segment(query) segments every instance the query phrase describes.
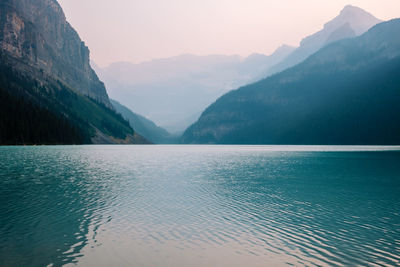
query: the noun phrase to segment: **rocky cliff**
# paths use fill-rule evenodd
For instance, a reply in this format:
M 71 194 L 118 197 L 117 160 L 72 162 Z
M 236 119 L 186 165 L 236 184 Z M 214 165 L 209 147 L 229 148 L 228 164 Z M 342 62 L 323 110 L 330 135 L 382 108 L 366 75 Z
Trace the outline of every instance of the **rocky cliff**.
M 98 78 L 96 74 L 89 65 L 89 50 L 81 40 L 77 33 L 66 20 L 65 16 L 60 6 L 56 0 L 2 0 L 0 3 L 0 48 L 2 53 L 6 53 L 14 68 L 24 71 L 30 71 L 34 70 L 48 75 L 62 82 L 69 87 L 109 107 L 111 107 L 104 85 Z
M 81 40 L 76 31 L 69 25 L 61 8 L 56 0 L 0 0 L 0 145 L 54 144 L 127 143 L 149 143 L 132 130 L 128 122 L 112 108 L 105 87 L 89 64 L 89 50 Z

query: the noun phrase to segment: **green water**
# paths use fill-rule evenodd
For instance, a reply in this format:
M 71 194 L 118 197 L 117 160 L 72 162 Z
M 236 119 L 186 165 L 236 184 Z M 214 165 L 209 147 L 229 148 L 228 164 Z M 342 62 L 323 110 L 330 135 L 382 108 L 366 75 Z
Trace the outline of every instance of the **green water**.
M 395 150 L 399 148 L 351 147 L 279 147 L 257 146 L 60 146 L 56 147 L 0 147 L 0 266 L 54 266 L 67 265 L 90 266 L 286 266 L 400 266 L 400 152 L 375 150 Z

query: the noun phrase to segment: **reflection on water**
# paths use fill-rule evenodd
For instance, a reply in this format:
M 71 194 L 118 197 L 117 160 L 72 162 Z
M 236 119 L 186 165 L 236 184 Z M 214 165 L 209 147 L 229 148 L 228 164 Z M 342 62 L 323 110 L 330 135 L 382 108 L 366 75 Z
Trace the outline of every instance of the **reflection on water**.
M 375 148 L 346 148 L 347 152 L 340 152 L 341 147 L 264 147 L 228 146 L 67 146 L 63 147 L 0 147 L 0 266 L 37 266 L 73 264 L 87 266 L 206 266 L 327 265 L 347 266 L 352 265 L 400 265 L 400 153 L 395 151 L 377 152 L 364 152 Z

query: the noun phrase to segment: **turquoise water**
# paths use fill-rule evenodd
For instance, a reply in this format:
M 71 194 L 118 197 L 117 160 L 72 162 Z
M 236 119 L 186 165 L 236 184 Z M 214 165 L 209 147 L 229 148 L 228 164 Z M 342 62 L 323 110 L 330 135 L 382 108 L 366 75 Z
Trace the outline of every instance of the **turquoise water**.
M 59 146 L 55 147 L 0 147 L 0 266 L 57 266 L 64 265 L 93 266 L 355 266 L 400 266 L 400 153 L 397 148 L 355 147 L 286 147 L 250 146 Z

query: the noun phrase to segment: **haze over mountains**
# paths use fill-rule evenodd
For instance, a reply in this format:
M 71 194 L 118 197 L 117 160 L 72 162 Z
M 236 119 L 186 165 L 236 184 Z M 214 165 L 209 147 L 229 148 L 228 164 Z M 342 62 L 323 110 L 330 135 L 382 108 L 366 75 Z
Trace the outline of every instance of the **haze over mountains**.
M 153 60 L 139 64 L 134 64 L 126 62 L 115 63 L 105 68 L 101 69 L 94 65 L 97 72 L 106 85 L 110 96 L 124 104 L 136 112 L 145 116 L 171 132 L 182 132 L 192 123 L 197 120 L 203 110 L 218 97 L 230 90 L 253 81 L 270 67 L 279 62 L 292 52 L 294 48 L 287 46 L 283 46 L 270 56 L 254 54 L 245 59 L 238 56 L 213 55 L 207 56 L 197 56 L 188 54 L 170 58 Z
M 205 111 L 197 122 L 188 129 L 183 136 L 183 142 L 188 143 L 253 144 L 353 144 L 363 145 L 372 144 L 391 145 L 400 143 L 400 64 L 400 18 L 377 25 L 359 37 L 339 41 L 325 47 L 298 65 L 281 73 L 231 92 L 220 98 Z
M 222 55 L 204 56 L 184 55 L 171 58 L 155 60 L 138 64 L 134 64 L 125 62 L 115 63 L 105 68 L 95 68 L 100 77 L 105 83 L 111 97 L 119 101 L 136 112 L 145 116 L 171 132 L 181 132 L 198 118 L 202 111 L 219 97 L 231 90 L 269 76 L 301 62 L 327 44 L 346 38 L 354 37 L 361 34 L 381 21 L 362 9 L 347 5 L 338 16 L 326 24 L 322 30 L 304 39 L 301 43 L 300 47 L 296 49 L 285 45 L 279 48 L 270 56 L 255 54 L 245 58 L 237 56 L 226 56 Z

